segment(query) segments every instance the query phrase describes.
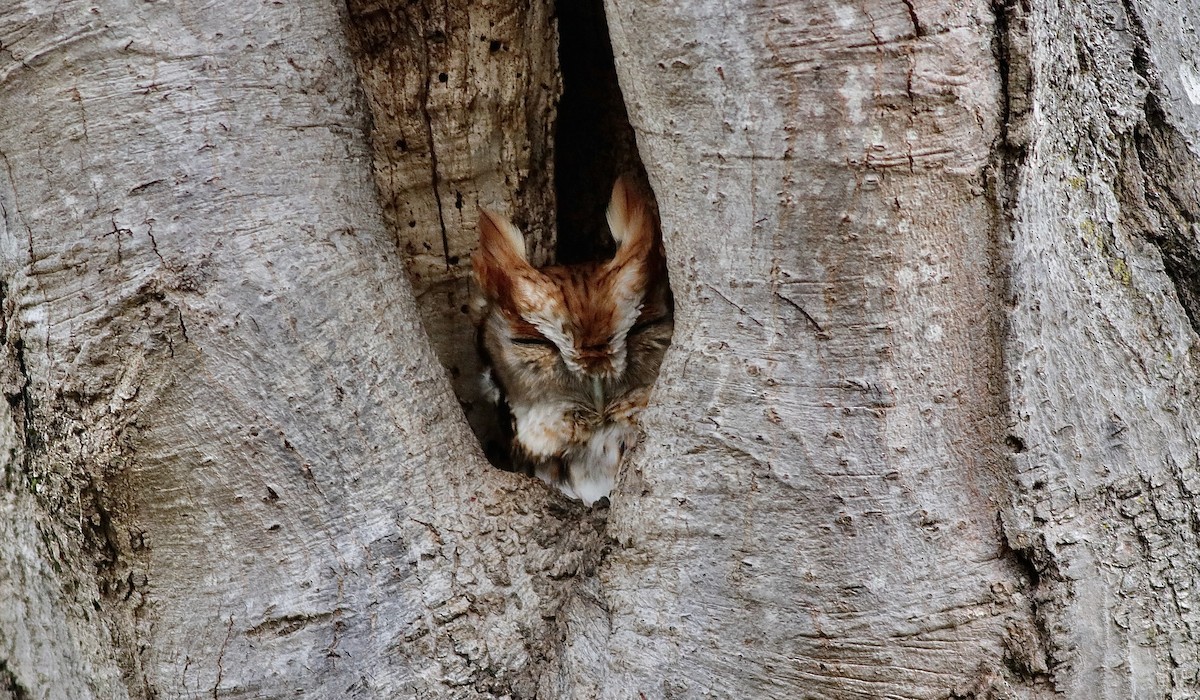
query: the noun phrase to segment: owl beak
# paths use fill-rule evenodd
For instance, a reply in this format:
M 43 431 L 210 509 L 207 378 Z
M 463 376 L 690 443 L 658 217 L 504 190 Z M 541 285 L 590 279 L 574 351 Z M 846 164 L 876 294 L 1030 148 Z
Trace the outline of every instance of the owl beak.
M 604 395 L 602 378 L 599 376 L 592 376 L 592 396 L 596 410 L 599 412 L 603 412 L 604 408 Z

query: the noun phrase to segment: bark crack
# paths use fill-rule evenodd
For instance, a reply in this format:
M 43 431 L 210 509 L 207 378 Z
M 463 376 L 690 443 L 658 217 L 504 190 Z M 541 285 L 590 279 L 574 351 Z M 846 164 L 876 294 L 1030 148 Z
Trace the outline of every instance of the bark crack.
M 432 80 L 432 64 L 428 31 L 423 21 L 420 28 L 423 45 L 424 67 L 424 78 L 419 101 L 428 144 L 429 154 L 431 186 L 437 209 L 443 252 L 444 263 L 447 270 L 451 269 L 448 235 L 446 226 L 440 189 L 441 183 L 433 123 L 429 106 Z
M 733 307 L 739 310 L 742 315 L 748 318 L 760 327 L 766 327 L 763 323 L 748 312 L 746 308 L 736 303 L 714 286 L 710 284 L 705 284 L 709 289 L 720 298 Z
M 1169 115 L 1156 95 L 1165 92 L 1146 50 L 1149 40 L 1142 21 L 1129 1 L 1125 0 L 1124 6 L 1134 40 L 1132 67 L 1148 88 L 1141 119 L 1121 159 L 1137 167 L 1121 169 L 1127 175 L 1117 182 L 1123 200 L 1133 205 L 1121 207 L 1122 216 L 1129 218 L 1133 229 L 1141 232 L 1158 250 L 1192 329 L 1200 335 L 1200 229 L 1200 198 L 1191 187 L 1200 177 L 1200 169 L 1186 139 L 1171 122 Z
M 18 432 L 22 437 L 22 469 L 24 474 L 30 474 L 32 457 L 37 441 L 37 435 L 34 429 L 33 403 L 31 393 L 32 382 L 25 355 L 24 341 L 18 332 L 10 327 L 10 318 L 15 312 L 15 303 L 10 304 L 8 286 L 4 281 L 0 281 L 0 345 L 9 346 L 7 361 L 0 374 L 0 384 L 14 416 L 19 421 Z
M 182 336 L 185 343 L 191 342 L 188 336 L 187 329 L 182 312 L 182 309 L 177 305 L 175 309 L 177 314 Z M 174 344 L 171 345 L 172 355 L 173 357 Z
M 914 28 L 914 33 L 915 37 L 920 37 L 924 35 L 924 30 L 920 22 L 913 3 L 912 0 L 901 0 L 907 9 L 909 16 Z
M 17 678 L 15 672 L 12 671 L 6 659 L 0 659 L 0 697 L 9 698 L 13 700 L 29 700 L 33 697 L 31 693 Z
M 121 239 L 122 235 L 131 237 L 135 234 L 131 229 L 119 226 L 115 219 L 115 215 L 110 215 L 111 230 L 105 233 L 103 237 L 115 236 L 117 251 L 117 261 L 119 265 L 123 259 Z
M 226 634 L 216 660 L 217 668 L 215 683 L 211 693 L 214 700 L 219 697 L 219 688 L 222 681 L 223 673 L 223 659 L 233 633 L 234 620 L 234 616 L 230 613 L 227 626 Z
M 807 321 L 816 330 L 820 333 L 824 333 L 824 330 L 818 322 L 799 304 L 793 300 L 775 291 L 775 296 L 791 306 L 799 312 Z
M 152 250 L 156 256 L 165 267 L 167 265 L 159 250 L 156 239 L 153 232 L 153 219 L 149 219 L 143 223 L 147 223 L 147 235 L 151 243 Z

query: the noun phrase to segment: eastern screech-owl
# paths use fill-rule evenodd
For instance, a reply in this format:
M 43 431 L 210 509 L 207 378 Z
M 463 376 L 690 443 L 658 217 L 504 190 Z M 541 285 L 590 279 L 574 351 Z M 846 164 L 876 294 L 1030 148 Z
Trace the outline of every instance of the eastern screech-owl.
M 490 211 L 480 209 L 480 245 L 472 260 L 475 278 L 487 301 L 479 331 L 482 351 L 490 368 L 485 376 L 498 390 L 493 396 L 509 410 L 513 429 L 512 456 L 516 465 L 588 504 L 610 493 L 622 454 L 640 437 L 636 418 L 645 405 L 673 331 L 672 306 L 662 248 L 648 205 L 625 179 L 616 181 L 607 212 L 608 224 L 618 249 L 610 261 L 534 268 L 528 261 L 523 235 L 510 221 Z

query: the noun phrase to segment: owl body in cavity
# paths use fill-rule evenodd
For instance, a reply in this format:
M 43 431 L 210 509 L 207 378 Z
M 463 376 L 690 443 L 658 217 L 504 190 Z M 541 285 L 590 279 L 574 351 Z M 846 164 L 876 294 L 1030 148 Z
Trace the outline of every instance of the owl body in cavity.
M 615 184 L 606 217 L 618 250 L 610 261 L 534 268 L 527 259 L 523 235 L 512 223 L 487 209 L 480 212 L 480 245 L 472 260 L 475 279 L 486 300 L 479 331 L 488 377 L 497 390 L 495 398 L 509 410 L 513 426 L 512 455 L 515 465 L 589 505 L 612 490 L 621 456 L 639 439 L 638 415 L 645 406 L 673 331 L 672 306 L 662 249 L 648 205 L 622 178 Z

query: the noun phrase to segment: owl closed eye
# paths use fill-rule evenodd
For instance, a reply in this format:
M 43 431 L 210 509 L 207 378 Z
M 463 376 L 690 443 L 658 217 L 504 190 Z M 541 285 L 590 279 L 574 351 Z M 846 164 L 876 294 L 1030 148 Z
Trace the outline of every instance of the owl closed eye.
M 639 438 L 638 415 L 645 406 L 673 330 L 671 299 L 662 250 L 648 205 L 624 178 L 615 183 L 606 218 L 618 249 L 610 261 L 534 268 L 527 259 L 523 235 L 512 223 L 494 212 L 480 210 L 480 245 L 472 260 L 476 282 L 487 300 L 479 329 L 480 343 L 489 374 L 499 391 L 499 399 L 511 416 L 513 429 L 512 456 L 516 465 L 588 504 L 610 493 L 621 457 Z

